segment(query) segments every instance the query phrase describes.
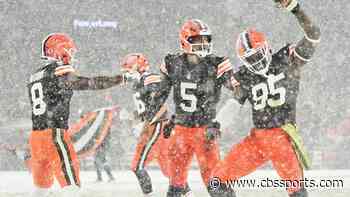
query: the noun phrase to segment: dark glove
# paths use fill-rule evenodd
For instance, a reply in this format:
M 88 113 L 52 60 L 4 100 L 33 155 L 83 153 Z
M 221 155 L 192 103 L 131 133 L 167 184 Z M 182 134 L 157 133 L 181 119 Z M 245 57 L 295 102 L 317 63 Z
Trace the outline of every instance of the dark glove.
M 220 123 L 216 121 L 214 121 L 209 123 L 205 133 L 206 135 L 206 139 L 209 141 L 214 140 L 220 137 L 221 135 L 220 127 Z
M 175 125 L 175 115 L 172 115 L 170 119 L 165 123 L 163 130 L 163 137 L 167 139 L 171 136 L 171 133 Z

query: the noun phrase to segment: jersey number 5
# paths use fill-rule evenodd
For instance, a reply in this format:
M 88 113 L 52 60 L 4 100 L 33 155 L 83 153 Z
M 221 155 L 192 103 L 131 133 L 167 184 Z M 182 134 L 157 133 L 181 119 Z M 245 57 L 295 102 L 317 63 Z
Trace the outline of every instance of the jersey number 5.
M 46 108 L 47 106 L 43 99 L 44 97 L 42 85 L 40 82 L 36 82 L 38 83 L 34 83 L 31 88 L 31 94 L 32 104 L 33 102 L 32 108 L 33 114 L 37 116 L 40 115 L 44 114 L 46 112 Z
M 186 103 L 181 103 L 180 106 L 185 112 L 195 112 L 197 107 L 197 98 L 195 95 L 187 93 L 187 90 L 193 90 L 197 89 L 197 84 L 193 83 L 183 82 L 181 82 L 180 86 L 181 92 L 181 96 L 184 101 L 190 101 L 190 104 L 188 105 L 184 104 Z
M 256 85 L 252 88 L 252 91 L 254 103 L 254 109 L 256 110 L 264 109 L 267 103 L 270 107 L 276 107 L 284 104 L 285 103 L 286 89 L 283 87 L 276 88 L 275 85 L 277 82 L 285 78 L 285 77 L 284 73 L 280 73 L 279 75 L 269 75 L 267 80 L 267 84 L 265 83 L 260 83 Z M 279 95 L 279 98 L 277 99 L 272 98 L 268 98 L 269 93 L 271 96 Z

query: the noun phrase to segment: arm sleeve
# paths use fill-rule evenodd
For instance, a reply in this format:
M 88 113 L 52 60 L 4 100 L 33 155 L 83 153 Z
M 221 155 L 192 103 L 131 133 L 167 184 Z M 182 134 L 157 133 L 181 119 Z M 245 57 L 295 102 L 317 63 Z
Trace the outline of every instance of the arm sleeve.
M 146 87 L 149 89 L 147 90 L 152 90 L 151 103 L 150 101 L 151 107 L 151 109 L 155 109 L 152 112 L 154 116 L 160 108 L 164 105 L 170 93 L 172 86 L 172 81 L 169 75 L 169 72 L 167 68 L 167 60 L 166 58 L 164 62 L 160 67 L 160 81 L 161 82 L 157 83 L 157 87 L 154 83 L 152 86 Z
M 221 84 L 222 84 L 227 88 L 232 91 L 235 91 L 235 87 L 239 85 L 238 81 L 235 79 L 234 74 L 233 67 L 229 59 L 230 58 L 224 57 L 222 58 L 218 58 L 217 73 L 217 78 Z
M 170 93 L 170 91 L 172 87 L 172 82 L 169 76 L 163 73 L 161 73 L 161 81 L 159 85 L 159 92 L 155 95 L 154 100 L 158 102 L 160 106 L 164 104 L 166 101 Z
M 90 78 L 86 77 L 69 74 L 69 75 L 66 76 L 67 83 L 71 86 L 73 90 L 98 90 L 105 89 L 121 84 L 123 80 L 123 76 L 119 75 L 113 76 L 112 77 L 106 76 L 99 76 Z
M 321 34 L 320 29 L 317 25 L 313 23 L 306 13 L 298 6 L 293 13 L 297 19 L 299 24 L 301 27 L 304 33 L 304 37 L 294 45 L 291 45 L 289 49 L 289 54 L 293 65 L 298 66 L 302 66 L 309 62 L 314 54 L 317 47 L 320 41 L 320 36 Z
M 155 117 L 157 113 L 161 108 L 166 101 L 167 96 L 163 95 L 158 95 L 160 91 L 160 83 L 153 83 L 146 86 L 145 86 L 144 90 L 145 92 L 146 90 L 149 95 L 150 103 L 150 107 L 146 113 L 148 113 L 148 121 L 151 122 L 154 117 Z
M 148 76 L 145 78 L 143 83 L 144 85 L 143 91 L 147 92 L 148 93 L 156 93 L 160 91 L 160 85 L 161 79 L 160 75 L 153 74 L 149 76 Z
M 247 91 L 244 87 L 244 83 L 241 82 L 243 82 L 241 73 L 239 71 L 233 74 L 233 76 L 236 84 L 234 88 L 233 95 L 234 99 L 235 99 L 242 105 L 244 104 L 247 99 L 249 95 L 248 90 Z

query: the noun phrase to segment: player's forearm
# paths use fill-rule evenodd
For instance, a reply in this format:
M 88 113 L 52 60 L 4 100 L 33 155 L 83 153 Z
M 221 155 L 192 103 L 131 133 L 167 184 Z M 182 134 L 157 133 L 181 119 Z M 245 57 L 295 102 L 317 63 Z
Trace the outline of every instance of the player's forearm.
M 169 89 L 165 89 L 161 90 L 158 92 L 151 93 L 154 94 L 151 97 L 151 104 L 152 108 L 157 109 L 155 108 L 160 108 L 160 106 L 162 106 L 166 101 L 170 93 L 171 86 Z
M 240 86 L 236 86 L 233 91 L 233 98 L 239 102 L 239 103 L 243 105 L 245 101 L 245 99 L 247 96 L 245 91 L 243 91 L 243 90 Z
M 239 82 L 235 79 L 233 69 L 232 69 L 228 71 L 223 74 L 222 78 L 224 81 L 223 85 L 228 89 L 234 93 L 235 93 L 237 88 L 235 87 L 239 86 Z
M 320 30 L 318 26 L 314 23 L 311 20 L 309 16 L 305 13 L 301 7 L 297 2 L 297 0 L 291 0 L 292 4 L 296 5 L 291 11 L 295 16 L 297 19 L 299 24 L 303 30 L 304 32 L 304 36 L 296 45 L 294 49 L 294 64 L 297 65 L 301 66 L 310 61 L 316 50 L 317 45 L 320 41 Z
M 165 103 L 170 93 L 171 87 L 172 89 L 172 84 L 170 78 L 166 74 L 162 73 L 161 76 L 161 81 L 159 85 L 159 91 L 155 92 L 152 100 L 156 102 L 157 102 L 158 105 L 161 106 Z
M 78 76 L 76 80 L 72 82 L 72 88 L 76 90 L 98 90 L 105 89 L 118 85 L 122 83 L 124 78 L 123 77 L 122 75 L 119 75 L 111 77 L 105 76 L 101 76 L 89 78 L 85 77 Z
M 123 77 L 122 75 L 119 75 L 111 77 L 103 76 L 93 77 L 90 81 L 90 85 L 89 83 L 90 89 L 105 89 L 121 84 L 123 81 Z
M 292 12 L 295 16 L 297 19 L 299 24 L 303 30 L 304 31 L 306 40 L 307 40 L 312 43 L 315 44 L 319 43 L 321 34 L 320 29 L 316 24 L 312 22 L 310 18 L 301 7 L 302 6 L 298 5 L 292 11 Z
M 150 120 L 149 121 L 153 123 L 155 120 L 160 118 L 159 114 L 158 116 L 160 109 L 164 108 L 161 106 L 165 106 L 165 103 L 169 94 L 168 94 L 164 92 L 159 92 L 157 93 L 151 93 L 154 95 L 151 98 L 149 112 L 148 110 L 149 117 L 154 117 Z

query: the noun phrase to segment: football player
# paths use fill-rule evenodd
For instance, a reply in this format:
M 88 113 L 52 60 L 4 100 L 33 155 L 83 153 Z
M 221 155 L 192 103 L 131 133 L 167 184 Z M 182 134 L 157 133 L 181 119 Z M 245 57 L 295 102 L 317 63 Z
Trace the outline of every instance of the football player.
M 220 162 L 213 172 L 213 177 L 218 177 L 221 181 L 236 180 L 243 176 L 250 174 L 263 164 L 270 160 L 282 180 L 299 182 L 299 183 L 286 188 L 290 197 L 307 197 L 307 192 L 302 182 L 303 176 L 303 168 L 310 168 L 310 162 L 297 129 L 296 124 L 296 105 L 299 88 L 302 67 L 310 61 L 320 40 L 320 31 L 318 26 L 312 22 L 301 7 L 297 0 L 274 0 L 278 6 L 285 9 L 295 16 L 304 33 L 303 38 L 295 44 L 288 44 L 275 53 L 272 53 L 265 34 L 253 29 L 248 29 L 240 34 L 236 44 L 237 54 L 243 64 L 235 74 L 235 78 L 239 83 L 236 97 L 242 105 L 247 101 L 252 105 L 252 115 L 254 126 L 249 135 L 238 144 L 234 146 L 222 162 Z
M 183 52 L 176 54 L 168 54 L 160 68 L 161 74 L 161 88 L 159 94 L 160 105 L 166 101 L 172 87 L 173 87 L 173 98 L 175 105 L 175 113 L 174 128 L 170 138 L 169 147 L 169 166 L 170 184 L 167 195 L 169 197 L 179 197 L 186 186 L 186 182 L 190 165 L 194 155 L 196 155 L 199 165 L 202 178 L 205 185 L 209 188 L 209 177 L 212 170 L 219 160 L 219 149 L 216 140 L 220 133 L 220 126 L 216 119 L 216 106 L 219 100 L 222 85 L 232 90 L 236 82 L 233 77 L 233 71 L 232 66 L 228 58 L 219 56 L 212 54 L 212 35 L 208 25 L 197 19 L 192 19 L 185 22 L 181 28 L 179 35 L 180 39 L 180 45 Z M 230 195 L 234 195 L 233 191 L 227 191 Z M 212 197 L 215 195 L 208 190 Z
M 42 43 L 42 58 L 45 60 L 42 66 L 31 75 L 28 85 L 29 97 L 32 109 L 32 131 L 30 135 L 30 143 L 32 160 L 31 160 L 33 180 L 36 189 L 31 196 L 38 197 L 42 197 L 47 195 L 48 190 L 52 185 L 55 177 L 63 189 L 61 194 L 69 196 L 76 196 L 74 193 L 80 185 L 79 174 L 79 163 L 70 138 L 67 132 L 71 98 L 74 90 L 92 90 L 105 89 L 122 83 L 123 79 L 123 75 L 117 75 L 112 77 L 102 76 L 90 78 L 77 75 L 73 66 L 74 53 L 77 51 L 76 45 L 70 36 L 62 33 L 52 33 L 45 38 Z
M 168 160 L 168 140 L 163 137 L 163 130 L 168 124 L 166 117 L 166 107 L 160 107 L 160 106 L 153 108 L 150 103 L 156 102 L 154 96 L 159 90 L 160 86 L 160 75 L 149 72 L 149 64 L 147 58 L 142 53 L 130 53 L 122 61 L 122 72 L 130 79 L 132 79 L 134 93 L 133 98 L 136 108 L 136 114 L 142 125 L 136 148 L 136 151 L 132 163 L 132 170 L 135 174 L 141 187 L 144 196 L 153 196 L 153 190 L 150 176 L 149 175 L 145 168 L 149 162 L 156 159 L 163 174 L 168 178 Z M 190 189 L 187 184 L 186 187 L 182 194 L 185 196 L 193 196 Z
M 113 182 L 115 179 L 112 172 L 112 169 L 107 159 L 107 150 L 108 152 L 110 148 L 111 132 L 110 130 L 107 135 L 101 144 L 97 149 L 94 155 L 94 164 L 96 171 L 97 175 L 97 179 L 96 182 L 101 182 L 103 181 L 102 176 L 102 171 L 104 170 L 108 176 L 109 178 L 109 182 Z

